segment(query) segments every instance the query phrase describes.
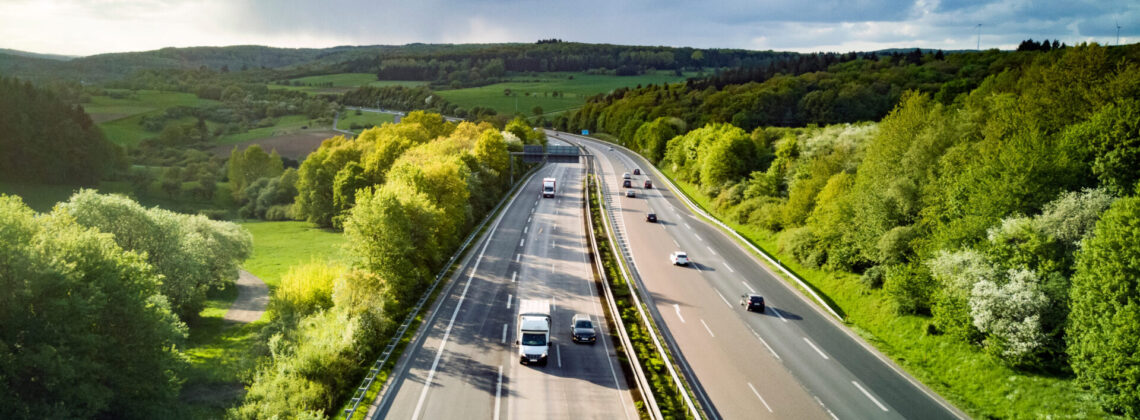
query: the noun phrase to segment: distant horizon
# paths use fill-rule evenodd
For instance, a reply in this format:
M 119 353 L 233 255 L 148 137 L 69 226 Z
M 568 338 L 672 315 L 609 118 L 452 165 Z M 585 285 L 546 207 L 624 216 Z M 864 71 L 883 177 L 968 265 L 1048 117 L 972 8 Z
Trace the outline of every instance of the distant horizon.
M 111 2 L 8 0 L 0 4 L 0 37 L 7 48 L 34 53 L 78 57 L 112 53 L 149 51 L 169 47 L 260 45 L 281 48 L 331 48 L 337 46 L 401 45 L 412 43 L 445 44 L 519 43 L 554 38 L 581 43 L 784 51 L 800 53 L 870 51 L 898 48 L 957 50 L 1014 49 L 1024 39 L 1056 39 L 1070 45 L 1088 42 L 1111 45 L 1127 44 L 1140 37 L 1140 4 L 1098 0 L 1034 3 L 1017 0 L 972 0 L 964 3 L 945 0 L 891 0 L 802 2 L 795 0 L 723 0 L 714 4 L 637 0 L 622 2 L 588 0 L 576 3 L 541 3 L 535 0 L 487 0 L 476 4 L 431 0 L 412 3 L 381 3 L 352 0 L 331 0 L 318 5 L 296 0 L 230 2 L 222 0 L 168 0 L 158 4 L 145 0 L 116 0 Z

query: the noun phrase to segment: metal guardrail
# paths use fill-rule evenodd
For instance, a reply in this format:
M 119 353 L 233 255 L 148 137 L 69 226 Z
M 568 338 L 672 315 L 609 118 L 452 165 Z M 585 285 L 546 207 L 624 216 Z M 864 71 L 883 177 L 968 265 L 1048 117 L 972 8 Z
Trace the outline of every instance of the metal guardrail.
M 438 274 L 428 290 L 422 295 L 383 351 L 371 368 L 359 387 L 358 386 L 351 400 L 352 406 L 345 409 L 343 413 L 346 419 L 351 419 L 355 414 L 361 401 L 371 387 L 377 376 L 390 357 L 419 312 L 445 276 L 452 270 L 454 262 L 466 252 L 471 243 L 482 231 L 486 224 L 496 216 L 506 203 L 512 200 L 518 191 L 526 182 L 524 181 L 513 187 L 487 215 L 481 222 L 467 237 L 464 242 L 450 258 Z M 539 169 L 541 165 L 530 170 L 527 174 L 531 174 Z M 383 389 L 377 395 L 378 399 L 383 393 Z
M 698 419 L 702 418 L 701 412 L 693 401 L 676 370 L 673 362 L 662 343 L 650 318 L 646 313 L 645 307 L 640 296 L 640 288 L 634 288 L 634 282 L 626 281 L 639 314 L 650 336 L 674 382 L 684 399 L 687 407 L 693 417 Z M 630 257 L 629 252 L 623 240 L 620 248 L 614 239 L 620 235 L 605 214 L 609 213 L 613 218 L 612 209 L 605 204 L 612 198 L 606 194 L 606 183 L 599 181 L 596 185 L 600 203 L 606 211 L 601 212 L 603 223 L 607 231 L 607 235 L 612 248 L 621 252 L 621 258 L 615 258 L 621 272 L 629 278 L 637 278 L 635 273 L 623 262 Z M 596 165 L 596 160 L 591 161 Z
M 601 256 L 594 233 L 594 227 L 592 215 L 592 209 L 589 198 L 589 184 L 592 173 L 592 165 L 586 164 L 586 184 L 583 189 L 583 195 L 588 235 L 592 253 L 597 256 L 594 260 L 597 271 L 600 277 L 607 306 L 614 317 L 614 323 L 617 327 L 619 339 L 628 358 L 643 399 L 647 402 L 650 419 L 659 420 L 664 418 L 652 390 L 626 329 L 609 284 L 609 280 Z M 600 205 L 602 200 L 601 191 L 597 191 Z M 603 210 L 599 207 L 599 215 L 603 214 Z

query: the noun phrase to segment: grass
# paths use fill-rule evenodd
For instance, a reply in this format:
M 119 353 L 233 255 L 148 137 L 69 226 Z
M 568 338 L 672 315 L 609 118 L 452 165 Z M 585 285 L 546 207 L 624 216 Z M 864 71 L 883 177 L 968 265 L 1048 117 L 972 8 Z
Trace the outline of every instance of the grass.
M 315 260 L 329 260 L 348 264 L 350 259 L 343 234 L 312 227 L 309 223 L 296 221 L 274 222 L 251 221 L 239 223 L 254 235 L 253 256 L 242 265 L 245 269 L 263 280 L 273 289 L 277 287 L 282 276 L 287 272 L 289 267 Z
M 301 86 L 291 86 L 272 84 L 268 85 L 270 89 L 276 89 L 300 91 L 308 93 L 324 93 L 341 92 L 362 86 L 373 86 L 377 87 L 388 86 L 417 86 L 426 85 L 428 82 L 418 81 L 392 81 L 388 80 L 382 81 L 376 79 L 376 75 L 371 73 L 341 73 L 306 77 L 289 80 L 303 85 Z M 326 85 L 331 82 L 331 87 Z
M 505 82 L 480 87 L 437 91 L 438 95 L 459 106 L 468 109 L 478 106 L 495 109 L 498 113 L 512 115 L 517 111 L 527 115 L 532 115 L 532 109 L 536 106 L 542 107 L 544 114 L 558 113 L 577 108 L 583 105 L 588 97 L 601 93 L 607 93 L 618 88 L 642 85 L 680 82 L 693 75 L 687 73 L 683 76 L 677 76 L 671 71 L 660 71 L 637 76 L 592 75 L 581 73 L 541 73 L 531 76 L 526 75 L 512 76 Z M 504 93 L 506 89 L 510 89 L 513 95 L 507 97 Z M 552 96 L 552 92 L 559 92 L 560 96 Z
M 93 96 L 91 102 L 84 105 L 84 109 L 96 121 L 102 121 L 97 124 L 111 142 L 124 146 L 135 146 L 144 139 L 157 136 L 158 132 L 147 132 L 140 124 L 143 116 L 161 113 L 168 108 L 179 106 L 201 106 L 218 103 L 212 100 L 201 99 L 193 94 L 181 92 L 109 90 L 108 91 L 128 95 L 123 98 L 113 98 L 109 96 Z
M 1024 418 L 1029 417 L 1082 418 L 1110 417 L 1101 410 L 1090 393 L 1080 388 L 1071 378 L 1014 370 L 974 346 L 948 336 L 927 334 L 927 326 L 932 320 L 926 316 L 897 314 L 890 299 L 882 289 L 868 289 L 861 285 L 857 274 L 807 268 L 799 264 L 789 255 L 777 252 L 776 235 L 768 231 L 720 219 L 762 250 L 776 258 L 837 306 L 846 315 L 845 322 L 864 339 L 901 366 L 910 374 L 971 416 L 978 418 Z M 691 200 L 712 215 L 711 200 L 697 191 L 695 186 L 675 180 L 670 172 L 662 170 Z
M 341 114 L 337 128 L 345 130 L 350 130 L 359 135 L 365 128 L 352 129 L 352 124 L 357 124 L 358 126 L 365 127 L 372 125 L 379 126 L 385 123 L 389 123 L 394 122 L 396 116 L 386 113 L 366 112 L 362 112 L 358 115 L 353 111 L 349 110 Z
M 307 129 L 313 129 L 314 120 L 304 115 L 287 115 L 287 116 L 276 117 L 274 125 L 268 127 L 254 128 L 242 133 L 229 134 L 223 135 L 216 139 L 214 143 L 223 145 L 234 144 L 252 140 L 260 139 L 292 134 L 303 130 L 302 127 L 310 127 Z

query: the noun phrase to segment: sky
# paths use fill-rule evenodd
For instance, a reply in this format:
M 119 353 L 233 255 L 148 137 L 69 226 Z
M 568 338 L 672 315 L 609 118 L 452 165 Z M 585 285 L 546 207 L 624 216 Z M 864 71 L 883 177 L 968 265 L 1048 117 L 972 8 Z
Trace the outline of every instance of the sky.
M 1111 45 L 1118 41 L 1123 44 L 1140 41 L 1140 0 L 909 0 L 601 0 L 339 0 L 317 1 L 287 0 L 0 0 L 0 47 L 40 53 L 86 56 L 100 53 L 153 50 L 166 47 L 260 45 L 289 48 L 320 48 L 344 45 L 398 45 L 410 43 L 467 43 L 528 42 L 552 38 L 576 42 L 811 52 L 821 51 L 842 52 L 915 47 L 951 50 L 982 48 L 1014 49 L 1023 39 L 1056 39 L 1069 44 L 1092 42 Z

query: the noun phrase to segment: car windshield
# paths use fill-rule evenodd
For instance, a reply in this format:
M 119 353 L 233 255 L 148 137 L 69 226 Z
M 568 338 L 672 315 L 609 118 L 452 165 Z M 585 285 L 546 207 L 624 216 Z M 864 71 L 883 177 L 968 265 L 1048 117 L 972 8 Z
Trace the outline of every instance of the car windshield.
M 680 259 L 687 258 L 686 254 L 682 253 L 678 253 L 676 257 Z
M 756 304 L 762 303 L 763 302 L 763 298 L 759 297 L 752 297 L 751 299 L 751 303 Z
M 527 346 L 541 346 L 546 345 L 546 338 L 545 334 L 529 333 L 524 333 L 521 340 L 521 344 Z
M 578 320 L 575 324 L 575 328 L 592 328 L 592 324 L 591 321 L 587 320 Z

